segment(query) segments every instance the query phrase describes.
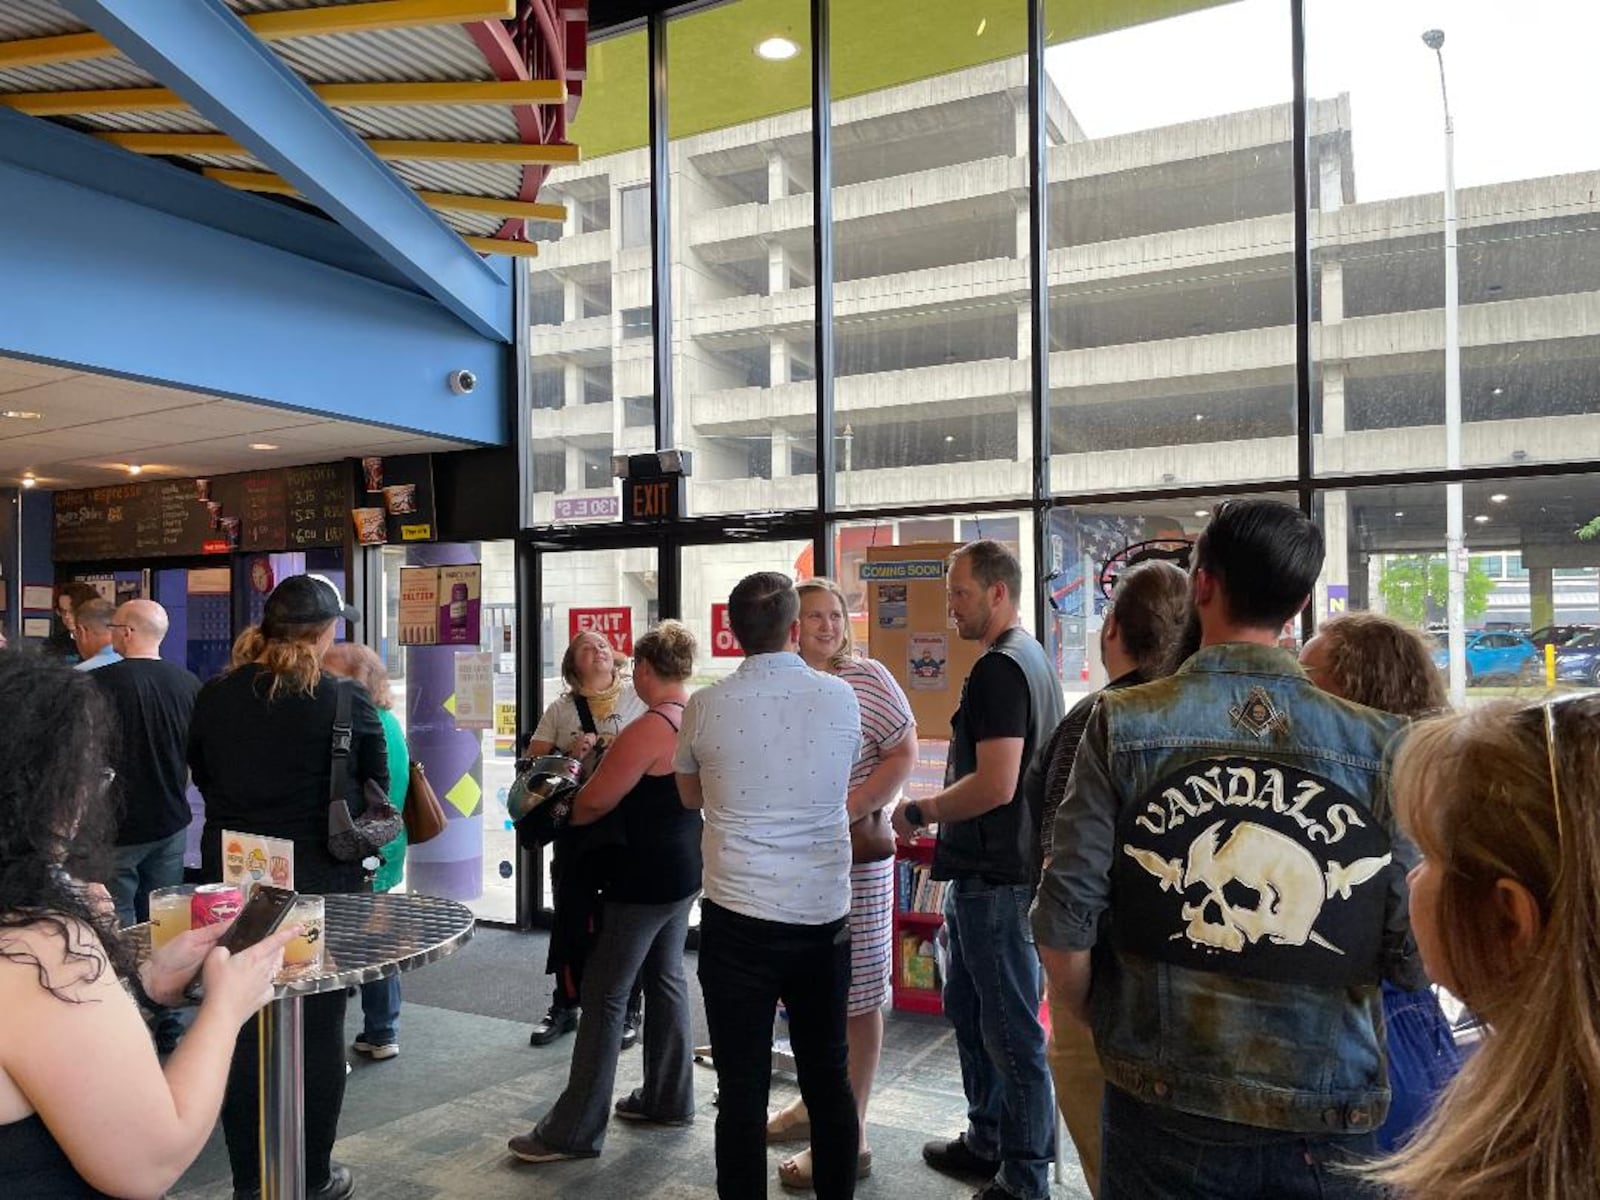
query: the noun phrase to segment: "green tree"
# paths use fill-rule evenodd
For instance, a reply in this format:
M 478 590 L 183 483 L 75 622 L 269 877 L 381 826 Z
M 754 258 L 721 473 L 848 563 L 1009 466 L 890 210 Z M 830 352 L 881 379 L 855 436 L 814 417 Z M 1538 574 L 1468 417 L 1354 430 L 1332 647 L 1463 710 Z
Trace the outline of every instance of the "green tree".
M 1377 585 L 1387 612 L 1397 619 L 1420 627 L 1431 615 L 1445 612 L 1448 599 L 1448 574 L 1444 555 L 1404 555 L 1388 558 Z M 1479 560 L 1472 559 L 1464 581 L 1464 615 L 1468 622 L 1482 616 L 1488 609 L 1488 598 L 1494 584 Z

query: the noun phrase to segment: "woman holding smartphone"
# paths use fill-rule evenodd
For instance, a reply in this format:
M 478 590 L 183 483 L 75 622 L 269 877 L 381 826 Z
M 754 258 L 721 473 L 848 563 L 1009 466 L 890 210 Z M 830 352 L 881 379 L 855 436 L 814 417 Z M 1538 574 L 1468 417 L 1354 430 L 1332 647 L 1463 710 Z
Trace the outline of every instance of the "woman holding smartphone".
M 8 713 L 7 737 L 0 738 L 0 1013 L 0 1195 L 36 1197 L 160 1197 L 196 1159 L 216 1121 L 238 1030 L 269 998 L 291 927 L 234 956 L 216 946 L 229 927 L 219 924 L 179 935 L 140 965 L 117 930 L 108 897 L 73 877 L 91 875 L 109 857 L 115 806 L 104 802 L 116 785 L 107 765 L 110 714 L 100 691 L 88 676 L 24 651 L 0 651 L 0 709 Z M 193 1025 L 163 1068 L 139 1013 L 135 992 L 146 1005 L 176 1006 L 198 973 L 206 992 Z

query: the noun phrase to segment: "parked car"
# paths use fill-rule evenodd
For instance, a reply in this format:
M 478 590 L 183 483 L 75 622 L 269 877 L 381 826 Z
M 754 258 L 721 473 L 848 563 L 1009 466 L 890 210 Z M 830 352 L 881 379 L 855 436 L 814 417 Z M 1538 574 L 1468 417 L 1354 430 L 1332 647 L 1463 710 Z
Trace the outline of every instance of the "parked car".
M 1530 639 L 1513 634 L 1496 631 L 1468 631 L 1465 640 L 1466 675 L 1468 684 L 1485 683 L 1492 679 L 1518 680 L 1537 660 L 1540 652 Z M 1442 670 L 1448 669 L 1448 649 L 1442 647 L 1434 652 L 1434 663 Z
M 1600 625 L 1574 623 L 1572 624 L 1556 624 L 1545 626 L 1533 632 L 1530 639 L 1536 647 L 1541 648 L 1548 643 L 1560 648 L 1577 638 L 1588 634 L 1600 632 Z
M 1558 680 L 1600 686 L 1600 631 L 1581 634 L 1556 649 L 1556 676 Z

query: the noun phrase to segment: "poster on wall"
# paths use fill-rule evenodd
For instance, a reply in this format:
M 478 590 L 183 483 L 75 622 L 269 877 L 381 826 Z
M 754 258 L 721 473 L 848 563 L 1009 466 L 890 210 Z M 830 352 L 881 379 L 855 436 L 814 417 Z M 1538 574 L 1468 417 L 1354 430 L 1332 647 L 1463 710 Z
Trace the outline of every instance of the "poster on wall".
M 946 634 L 915 633 L 911 635 L 908 653 L 907 676 L 909 690 L 945 692 L 948 687 L 949 663 L 948 638 Z
M 569 641 L 584 632 L 598 633 L 606 638 L 614 651 L 623 654 L 631 654 L 633 649 L 632 612 L 629 607 L 601 607 L 573 608 L 569 610 Z
M 439 641 L 439 572 L 437 567 L 400 567 L 400 595 L 397 617 L 400 645 L 436 645 Z
M 493 729 L 495 715 L 493 689 L 493 654 L 489 652 L 469 652 L 454 655 L 454 718 L 457 729 Z
M 439 644 L 478 646 L 481 640 L 481 609 L 482 573 L 481 564 L 454 564 L 439 568 L 439 586 L 437 614 Z
M 868 652 L 893 674 L 907 694 L 923 740 L 938 745 L 938 740 L 947 737 L 951 715 L 959 702 L 961 687 L 982 649 L 980 643 L 963 641 L 949 624 L 945 582 L 947 558 L 961 543 L 941 541 L 906 545 L 870 545 L 857 571 L 867 599 Z
M 25 584 L 23 588 L 22 608 L 33 610 L 50 610 L 55 607 L 53 589 L 50 585 L 30 584 Z

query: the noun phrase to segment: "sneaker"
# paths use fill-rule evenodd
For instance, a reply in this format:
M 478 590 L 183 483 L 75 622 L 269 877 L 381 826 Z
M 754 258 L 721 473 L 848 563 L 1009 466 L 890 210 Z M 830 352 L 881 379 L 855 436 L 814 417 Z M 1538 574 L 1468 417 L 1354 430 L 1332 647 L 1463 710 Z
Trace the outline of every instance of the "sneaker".
M 640 1011 L 630 1010 L 625 1015 L 620 1049 L 627 1050 L 639 1043 L 642 1018 Z
M 399 1055 L 400 1049 L 397 1042 L 381 1042 L 369 1041 L 364 1037 L 360 1037 L 353 1044 L 352 1048 L 354 1052 L 374 1060 L 382 1060 L 391 1059 Z
M 356 1192 L 352 1173 L 348 1167 L 336 1163 L 331 1165 L 329 1178 L 319 1187 L 308 1189 L 306 1193 L 307 1200 L 348 1200 Z M 262 1192 L 258 1189 L 234 1189 L 233 1200 L 261 1200 Z
M 576 1159 L 598 1157 L 598 1152 L 582 1153 L 557 1149 L 546 1144 L 532 1132 L 510 1138 L 507 1144 L 512 1154 L 522 1161 L 533 1163 L 543 1163 Z
M 615 1114 L 620 1118 L 631 1121 L 669 1126 L 687 1126 L 694 1124 L 694 1113 L 680 1118 L 669 1118 L 659 1117 L 649 1113 L 643 1108 L 642 1089 L 636 1089 L 629 1094 L 617 1100 L 614 1107 Z
M 937 1140 L 924 1143 L 923 1152 L 924 1161 L 936 1170 L 948 1175 L 991 1181 L 1001 1166 L 999 1161 L 981 1157 L 971 1150 L 963 1133 L 955 1140 Z
M 552 1005 L 548 1012 L 533 1029 L 530 1035 L 529 1044 L 536 1047 L 546 1045 L 577 1029 L 579 1018 L 579 1010 L 575 1007 Z

